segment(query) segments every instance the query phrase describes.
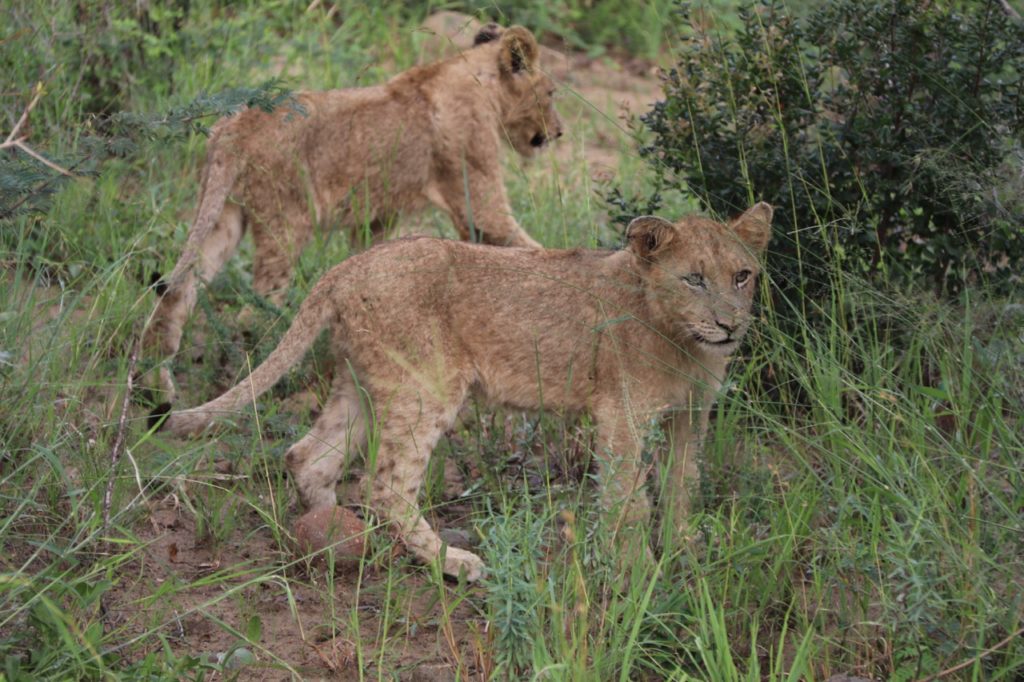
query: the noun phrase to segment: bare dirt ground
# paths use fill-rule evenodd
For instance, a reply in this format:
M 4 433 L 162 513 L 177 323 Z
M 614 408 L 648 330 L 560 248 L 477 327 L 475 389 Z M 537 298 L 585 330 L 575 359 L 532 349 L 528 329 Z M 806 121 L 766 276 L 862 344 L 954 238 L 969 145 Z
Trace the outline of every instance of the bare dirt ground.
M 322 561 L 309 564 L 278 544 L 255 514 L 241 523 L 233 538 L 215 551 L 197 540 L 196 524 L 189 513 L 169 498 L 153 506 L 147 524 L 136 531 L 147 547 L 130 571 L 134 575 L 109 609 L 109 618 L 129 631 L 155 621 L 164 623 L 161 633 L 179 654 L 214 658 L 230 653 L 241 639 L 230 630 L 245 634 L 253 618 L 258 618 L 262 648 L 245 645 L 257 661 L 238 670 L 240 680 L 359 680 L 360 674 L 421 681 L 450 680 L 460 667 L 463 675 L 478 673 L 476 645 L 487 625 L 466 602 L 450 607 L 458 600 L 451 586 L 440 586 L 421 570 L 410 566 L 398 585 L 388 585 L 371 562 L 361 576 L 356 567 L 342 567 L 331 577 Z M 177 586 L 171 599 L 154 598 L 164 584 Z M 265 579 L 268 563 L 282 568 L 273 580 Z M 359 641 L 364 659 L 356 656 Z M 400 550 L 391 560 L 401 560 Z

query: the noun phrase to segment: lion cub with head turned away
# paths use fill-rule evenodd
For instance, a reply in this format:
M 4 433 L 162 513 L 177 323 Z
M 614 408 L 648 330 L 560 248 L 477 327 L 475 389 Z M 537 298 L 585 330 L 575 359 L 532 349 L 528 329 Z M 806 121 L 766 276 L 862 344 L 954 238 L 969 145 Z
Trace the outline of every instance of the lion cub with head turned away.
M 173 400 L 175 388 L 168 362 L 179 350 L 183 326 L 196 302 L 198 281 L 210 281 L 237 249 L 244 231 L 250 231 L 254 241 L 254 290 L 279 304 L 291 279 L 293 263 L 318 226 L 346 226 L 350 231 L 364 230 L 377 242 L 398 215 L 433 205 L 448 213 L 461 239 L 511 246 L 540 247 L 513 219 L 504 184 L 500 160 L 502 139 L 521 155 L 528 157 L 562 134 L 562 124 L 553 105 L 554 82 L 540 69 L 538 44 L 527 28 L 490 25 L 482 27 L 472 48 L 447 60 L 407 70 L 381 86 L 299 93 L 296 108 L 282 107 L 272 113 L 252 108 L 215 123 L 208 145 L 197 214 L 182 255 L 170 276 L 157 288 L 160 299 L 142 340 L 148 359 L 164 360 L 159 370 L 147 374 L 144 381 Z
M 696 475 L 696 454 L 706 428 L 709 409 L 734 351 L 748 328 L 760 257 L 770 238 L 771 207 L 760 202 L 726 225 L 696 216 L 674 223 L 655 217 L 638 217 L 628 226 L 628 246 L 620 251 L 510 249 L 427 238 L 404 239 L 379 245 L 332 268 L 313 288 L 278 347 L 250 376 L 216 399 L 196 408 L 170 413 L 162 427 L 176 435 L 198 434 L 222 414 L 238 411 L 300 361 L 321 330 L 329 327 L 339 367 L 331 394 L 310 432 L 287 451 L 286 460 L 305 506 L 335 506 L 335 483 L 347 455 L 366 446 L 368 408 L 380 423 L 371 504 L 395 525 L 403 542 L 424 562 L 442 557 L 442 541 L 421 515 L 417 501 L 429 455 L 471 394 L 503 407 L 588 411 L 595 421 L 602 501 L 620 525 L 645 521 L 649 513 L 640 454 L 645 427 L 658 415 L 670 418 L 673 448 L 670 468 L 673 507 L 683 512 L 688 506 L 688 481 Z M 485 567 L 480 558 L 467 550 L 446 547 L 443 572 L 478 579 Z M 156 420 L 169 408 L 164 405 L 153 414 Z

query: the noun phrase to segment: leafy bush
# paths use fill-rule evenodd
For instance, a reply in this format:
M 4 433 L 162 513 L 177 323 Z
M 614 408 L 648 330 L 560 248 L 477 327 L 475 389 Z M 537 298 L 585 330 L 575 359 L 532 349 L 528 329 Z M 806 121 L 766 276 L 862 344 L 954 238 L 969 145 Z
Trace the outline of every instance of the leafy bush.
M 1024 23 L 1008 15 L 997 1 L 909 3 L 874 0 L 843 0 L 819 5 L 800 18 L 788 15 L 783 4 L 768 0 L 740 10 L 741 25 L 735 32 L 717 29 L 707 13 L 684 5 L 677 14 L 682 41 L 676 65 L 665 77 L 665 98 L 641 119 L 655 136 L 642 152 L 666 179 L 685 182 L 710 210 L 732 215 L 761 198 L 777 206 L 771 270 L 784 289 L 815 297 L 827 286 L 826 264 L 928 280 L 938 291 L 956 291 L 967 282 L 982 279 L 1008 287 L 1024 268 L 1024 203 L 1021 199 L 1024 162 Z

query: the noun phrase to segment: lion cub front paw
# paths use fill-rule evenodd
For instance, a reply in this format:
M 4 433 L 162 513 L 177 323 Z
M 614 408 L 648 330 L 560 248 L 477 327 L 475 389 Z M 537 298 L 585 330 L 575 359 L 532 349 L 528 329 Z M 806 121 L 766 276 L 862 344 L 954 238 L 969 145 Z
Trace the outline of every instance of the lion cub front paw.
M 444 574 L 457 578 L 463 573 L 467 582 L 475 582 L 481 579 L 486 571 L 486 566 L 482 559 L 474 553 L 454 547 L 448 546 L 445 553 Z

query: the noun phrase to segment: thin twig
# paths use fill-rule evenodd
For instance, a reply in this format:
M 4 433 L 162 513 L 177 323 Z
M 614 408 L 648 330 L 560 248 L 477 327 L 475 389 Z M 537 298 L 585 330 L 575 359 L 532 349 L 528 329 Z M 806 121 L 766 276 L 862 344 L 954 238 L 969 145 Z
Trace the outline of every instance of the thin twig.
M 15 139 L 20 129 L 27 119 L 28 115 L 38 102 L 41 96 L 43 90 L 41 81 L 36 86 L 33 98 L 30 103 L 23 112 L 20 118 L 0 148 L 10 146 L 11 141 Z
M 18 134 L 28 118 L 29 114 L 37 104 L 43 92 L 42 82 L 38 82 L 35 88 L 35 94 L 10 133 L 0 145 L 0 150 L 8 148 L 17 148 L 52 169 L 66 176 L 74 177 L 70 171 L 47 159 L 27 145 L 25 141 L 28 137 L 23 135 L 19 137 Z
M 999 0 L 1002 7 L 1007 15 L 1011 17 L 1016 20 L 1021 20 L 1021 15 L 1009 4 L 1007 0 Z
M 104 496 L 103 509 L 103 535 L 105 536 L 109 526 L 114 480 L 118 462 L 124 449 L 128 411 L 133 390 L 133 378 L 141 344 L 140 340 L 136 340 L 129 360 L 125 392 L 117 432 L 111 453 L 111 464 Z M 111 633 L 114 628 L 110 611 L 107 606 L 106 595 L 101 593 L 99 600 L 99 610 L 104 633 Z M 109 547 L 109 541 L 102 544 Z
M 125 392 L 117 432 L 111 453 L 111 465 L 104 497 L 103 509 L 104 519 L 104 531 L 109 527 L 113 488 L 116 469 L 124 447 L 127 420 L 130 402 L 133 390 L 133 378 L 140 349 L 140 341 L 136 340 L 129 360 Z
M 958 664 L 952 667 L 917 681 L 918 682 L 931 682 L 973 665 L 983 658 L 995 652 L 1010 643 L 1017 640 L 1021 635 L 1024 635 L 1024 627 L 1021 627 L 993 646 L 979 653 L 973 657 Z
M 13 145 L 52 169 L 60 173 L 70 177 L 75 177 L 72 173 L 55 163 L 47 159 L 26 145 L 23 141 L 24 138 L 20 138 L 12 143 Z
M 17 146 L 24 141 L 25 137 L 22 137 L 15 140 L 9 138 L 0 144 L 0 150 L 9 148 Z

